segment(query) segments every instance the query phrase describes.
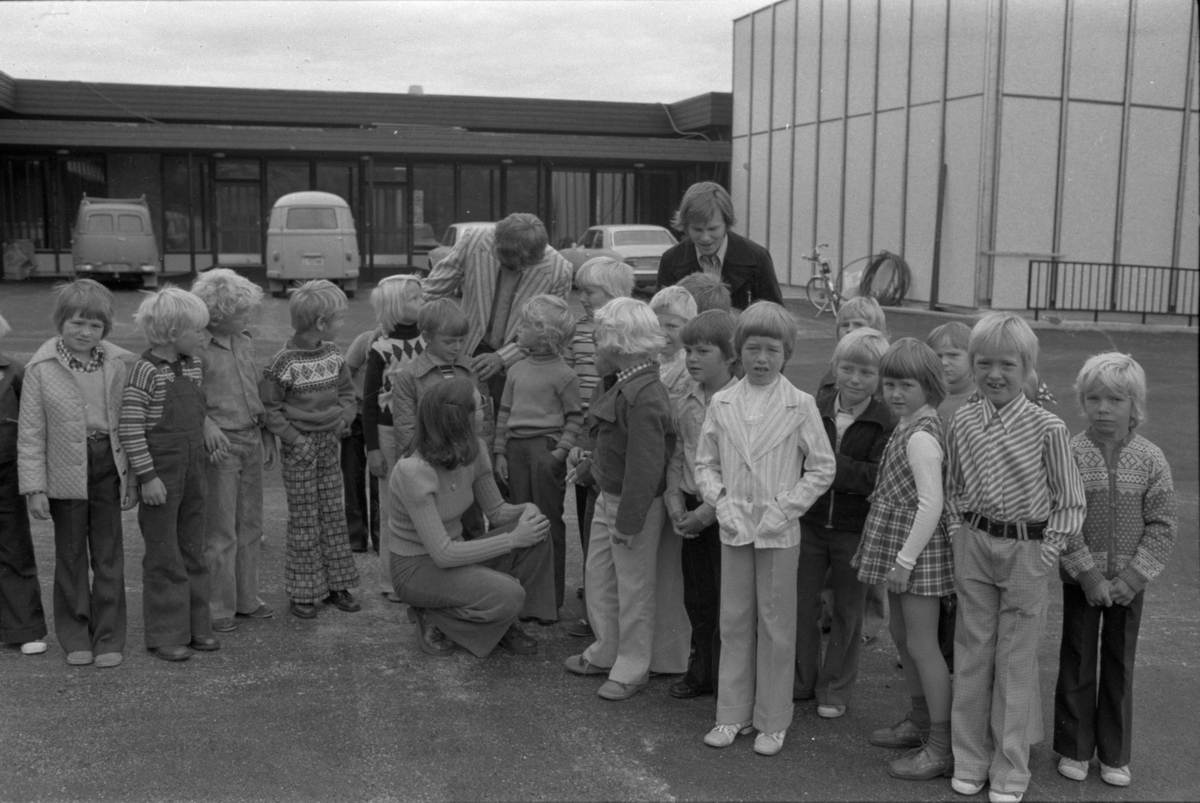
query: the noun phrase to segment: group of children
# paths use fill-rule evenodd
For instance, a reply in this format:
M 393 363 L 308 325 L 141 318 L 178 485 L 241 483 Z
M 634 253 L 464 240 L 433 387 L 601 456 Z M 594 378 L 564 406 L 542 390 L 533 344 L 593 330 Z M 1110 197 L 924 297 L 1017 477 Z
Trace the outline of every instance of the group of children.
M 369 473 L 384 478 L 411 445 L 418 404 L 431 387 L 460 376 L 475 388 L 476 425 L 514 504 L 533 503 L 550 519 L 556 610 L 563 606 L 565 576 L 564 494 L 573 483 L 584 555 L 586 616 L 567 631 L 595 642 L 565 663 L 577 675 L 607 675 L 600 697 L 623 701 L 644 688 L 653 671 L 684 675 L 668 689 L 677 698 L 717 694 L 716 723 L 703 742 L 720 748 L 755 730 L 755 752 L 774 756 L 783 746 L 796 699 L 816 699 L 822 718 L 844 715 L 856 682 L 868 593 L 884 590 L 912 706 L 904 720 L 871 734 L 873 745 L 908 749 L 887 770 L 903 780 L 952 776 L 955 791 L 973 795 L 989 783 L 992 803 L 1017 803 L 1029 782 L 1028 746 L 1042 738 L 1037 653 L 1053 566 L 1064 578 L 1064 623 L 1053 737 L 1063 776 L 1083 781 L 1096 753 L 1106 782 L 1129 784 L 1133 662 L 1144 587 L 1161 572 L 1174 540 L 1174 494 L 1163 453 L 1133 430 L 1145 420 L 1146 376 L 1132 358 L 1111 352 L 1088 359 L 1074 386 L 1089 427 L 1072 439 L 1061 419 L 1036 404 L 1037 337 L 1020 316 L 993 312 L 970 329 L 956 322 L 889 344 L 882 309 L 869 297 L 843 305 L 830 374 L 812 397 L 781 375 L 796 346 L 796 322 L 781 305 L 761 301 L 735 315 L 721 281 L 700 272 L 642 302 L 632 299 L 632 269 L 598 257 L 575 276 L 585 314 L 576 321 L 564 299 L 538 295 L 522 307 L 516 343 L 528 356 L 510 369 L 497 404 L 463 352 L 468 319 L 452 299 L 423 303 L 419 278 L 389 276 L 371 294 L 379 326 L 354 341 L 350 363 L 333 342 L 345 321 L 346 297 L 329 281 L 308 282 L 290 300 L 294 336 L 260 371 L 246 325 L 262 291 L 230 270 L 201 274 L 190 292 L 168 287 L 146 297 L 134 319 L 150 346 L 139 358 L 109 343 L 114 300 L 98 283 L 80 279 L 57 289 L 53 319 L 58 331 L 22 369 L 0 356 L 1 640 L 36 655 L 46 634 L 26 513 L 55 520 L 55 631 L 70 664 L 118 665 L 126 642 L 121 513 L 136 504 L 145 544 L 143 605 L 147 648 L 168 661 L 220 647 L 214 634 L 275 614 L 258 596 L 257 567 L 262 534 L 262 471 L 281 460 L 288 507 L 284 588 L 294 616 L 313 619 L 326 601 L 347 612 L 362 609 L 349 590 L 359 584 L 346 524 L 339 454 L 359 410 L 352 373 L 364 367 L 361 412 Z M 381 507 L 379 590 L 393 600 L 386 502 Z M 829 637 L 822 659 L 821 598 L 828 584 L 834 593 Z M 957 595 L 957 628 L 945 622 L 946 598 Z M 944 657 L 947 631 L 953 632 L 953 661 Z

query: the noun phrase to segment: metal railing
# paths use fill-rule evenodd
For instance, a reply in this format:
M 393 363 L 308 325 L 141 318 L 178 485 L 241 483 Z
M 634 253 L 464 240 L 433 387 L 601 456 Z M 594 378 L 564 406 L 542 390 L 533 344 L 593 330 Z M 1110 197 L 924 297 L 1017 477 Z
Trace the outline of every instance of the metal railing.
M 1100 312 L 1112 312 L 1140 314 L 1144 324 L 1147 315 L 1156 314 L 1187 316 L 1187 326 L 1193 325 L 1200 313 L 1200 270 L 1193 269 L 1100 263 L 1029 260 L 1026 308 L 1035 311 L 1035 321 L 1042 311 L 1072 311 L 1093 312 L 1093 320 L 1098 320 Z

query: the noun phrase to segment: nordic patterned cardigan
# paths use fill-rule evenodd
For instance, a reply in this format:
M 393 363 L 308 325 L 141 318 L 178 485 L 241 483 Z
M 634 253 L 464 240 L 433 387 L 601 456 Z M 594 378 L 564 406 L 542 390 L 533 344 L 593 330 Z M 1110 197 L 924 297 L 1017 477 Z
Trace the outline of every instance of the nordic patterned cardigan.
M 1066 574 L 1085 589 L 1091 589 L 1103 579 L 1121 578 L 1136 594 L 1161 573 L 1172 549 L 1176 533 L 1176 501 L 1170 468 L 1161 450 L 1141 436 L 1132 432 L 1110 456 L 1088 430 L 1071 438 L 1070 449 L 1081 475 L 1086 495 L 1087 513 L 1081 532 L 1069 540 L 1060 560 Z

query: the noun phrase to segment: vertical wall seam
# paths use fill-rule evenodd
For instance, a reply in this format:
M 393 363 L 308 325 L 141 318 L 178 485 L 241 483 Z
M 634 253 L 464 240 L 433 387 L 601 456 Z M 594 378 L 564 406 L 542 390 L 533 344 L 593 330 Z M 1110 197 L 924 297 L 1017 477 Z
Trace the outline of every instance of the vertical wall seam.
M 1185 82 L 1185 93 L 1182 118 L 1179 165 L 1175 206 L 1175 215 L 1171 259 L 1171 267 L 1180 267 L 1180 255 L 1183 219 L 1183 211 L 1185 202 L 1188 159 L 1188 148 L 1191 132 L 1192 105 L 1197 69 L 1197 59 L 1196 48 L 1198 40 L 1197 21 L 1198 7 L 1193 3 L 1191 13 L 1187 62 L 1187 76 Z
M 1064 213 L 1065 177 L 1071 72 L 1071 58 L 1073 50 L 1073 14 L 1075 0 L 1065 0 L 1064 11 L 1063 57 L 1060 87 L 1060 108 L 1054 215 L 1052 234 L 1051 253 L 1060 253 Z
M 946 162 L 946 130 L 949 62 L 950 50 L 951 0 L 945 0 L 943 47 L 942 89 L 941 94 L 938 157 L 938 162 L 936 170 L 940 182 L 942 167 Z M 940 298 L 940 288 L 930 287 L 930 298 Z M 937 232 L 940 221 L 935 220 L 934 231 Z M 933 246 L 935 250 L 939 250 L 939 244 L 935 241 Z
M 820 171 L 821 139 L 823 100 L 822 84 L 823 78 L 823 71 L 825 0 L 819 0 L 819 15 L 817 61 L 817 100 L 815 114 L 815 139 L 813 159 L 812 222 L 812 242 L 814 246 L 818 241 L 819 211 Z
M 794 240 L 795 234 L 795 169 L 797 156 L 796 149 L 796 119 L 798 111 L 796 105 L 795 94 L 799 79 L 798 69 L 799 57 L 799 5 L 797 0 L 792 0 L 793 15 L 794 19 L 792 32 L 793 36 L 792 52 L 793 56 L 793 70 L 791 88 L 791 110 L 787 123 L 791 133 L 791 141 L 789 167 L 788 218 L 788 285 L 794 285 L 794 263 L 793 256 L 795 248 Z
M 852 8 L 851 0 L 846 0 L 846 23 L 843 54 L 844 60 L 843 91 L 843 100 L 841 112 L 842 143 L 838 232 L 837 250 L 839 265 L 844 265 L 846 261 L 844 247 L 846 208 L 846 189 L 849 99 L 850 57 L 851 40 Z
M 880 68 L 881 10 L 882 0 L 876 0 L 875 31 L 875 71 L 871 107 L 871 143 L 870 184 L 867 233 L 868 237 L 868 254 L 874 254 L 875 232 L 875 207 L 877 187 L 877 158 L 879 83 Z
M 905 254 L 907 239 L 907 214 L 908 198 L 907 194 L 910 157 L 911 101 L 912 92 L 913 34 L 914 30 L 915 0 L 909 0 L 908 50 L 907 59 L 906 93 L 904 110 L 905 114 L 905 121 L 903 137 L 903 163 L 901 179 L 901 233 L 900 246 L 901 254 Z
M 1126 173 L 1128 156 L 1133 68 L 1135 49 L 1137 0 L 1128 0 L 1129 11 L 1127 33 L 1121 133 L 1117 181 L 1112 263 L 1119 265 L 1122 259 L 1123 233 L 1123 216 L 1126 186 Z
M 776 12 L 779 4 L 771 6 L 771 27 L 770 31 L 771 41 L 769 55 L 770 59 L 769 63 L 770 67 L 769 96 L 766 131 L 767 141 L 766 199 L 765 210 L 764 247 L 769 245 L 771 241 L 771 230 L 773 199 L 772 177 L 773 173 L 774 145 L 774 122 L 775 56 Z
M 988 230 L 986 236 L 986 251 L 992 252 L 996 251 L 997 221 L 999 206 L 1000 175 L 1002 160 L 1002 146 L 1007 30 L 1007 0 L 998 0 L 995 66 L 995 80 L 993 94 L 992 126 L 990 134 L 992 146 L 989 188 Z M 987 299 L 990 305 L 993 298 L 993 287 L 996 281 L 995 276 L 996 256 L 987 255 L 982 258 L 987 267 Z M 980 299 L 979 274 L 977 270 L 975 295 L 977 303 Z
M 748 237 L 750 226 L 751 205 L 753 172 L 751 168 L 753 163 L 754 125 L 754 101 L 755 77 L 754 72 L 756 15 L 751 13 L 749 39 L 750 45 L 749 62 L 748 93 L 746 119 L 747 124 L 745 161 L 740 168 L 744 170 L 746 175 L 745 194 L 745 210 L 746 218 L 743 222 L 743 231 Z M 732 188 L 732 173 L 729 180 Z M 735 164 L 734 169 L 740 169 Z

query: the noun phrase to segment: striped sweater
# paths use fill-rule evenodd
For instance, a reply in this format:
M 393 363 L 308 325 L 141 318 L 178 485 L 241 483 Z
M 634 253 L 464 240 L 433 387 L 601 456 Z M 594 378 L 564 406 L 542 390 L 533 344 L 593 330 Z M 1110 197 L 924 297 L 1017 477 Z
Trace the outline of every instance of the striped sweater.
M 1062 568 L 1070 578 L 1088 590 L 1104 579 L 1121 578 L 1136 594 L 1161 573 L 1173 547 L 1176 534 L 1176 501 L 1170 468 L 1160 448 L 1133 432 L 1111 453 L 1088 431 L 1070 438 L 1070 449 L 1081 475 L 1087 502 L 1087 514 L 1081 531 L 1069 540 L 1062 556 Z
M 123 394 L 119 425 L 119 435 L 135 473 L 143 484 L 157 478 L 153 462 L 145 435 L 155 427 L 162 418 L 167 390 L 172 382 L 190 380 L 200 387 L 202 376 L 199 361 L 184 355 L 176 362 L 163 360 L 147 350 L 131 368 Z M 196 430 L 203 428 L 203 415 L 196 420 Z M 180 376 L 176 376 L 175 367 L 180 366 Z

